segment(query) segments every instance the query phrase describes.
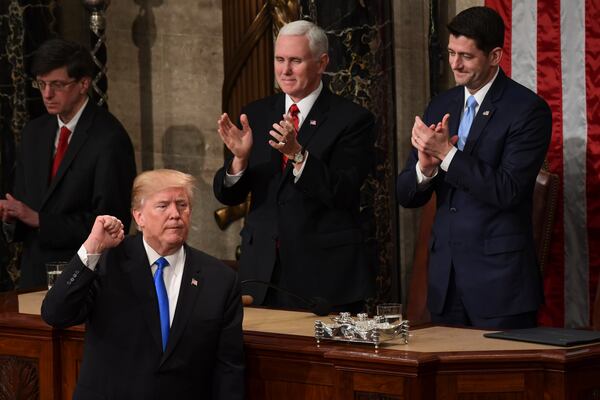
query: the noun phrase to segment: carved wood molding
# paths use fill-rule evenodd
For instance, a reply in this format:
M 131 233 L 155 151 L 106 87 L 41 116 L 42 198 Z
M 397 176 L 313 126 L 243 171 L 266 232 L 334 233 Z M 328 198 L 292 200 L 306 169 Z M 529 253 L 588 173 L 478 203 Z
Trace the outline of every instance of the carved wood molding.
M 38 360 L 24 357 L 8 356 L 0 356 L 0 399 L 34 399 L 39 398 L 39 379 Z
M 272 21 L 269 9 L 269 3 L 267 2 L 262 7 L 260 11 L 244 35 L 235 52 L 238 54 L 232 61 L 225 71 L 222 95 L 222 108 L 224 111 L 228 110 L 229 100 L 232 94 L 235 83 L 238 81 L 241 71 L 246 64 L 252 52 L 257 45 L 262 36 L 266 33 Z

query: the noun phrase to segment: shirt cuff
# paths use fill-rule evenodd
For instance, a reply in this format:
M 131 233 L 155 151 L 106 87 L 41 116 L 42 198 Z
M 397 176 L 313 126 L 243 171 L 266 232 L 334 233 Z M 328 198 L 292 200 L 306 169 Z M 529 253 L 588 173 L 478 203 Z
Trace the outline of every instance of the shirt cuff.
M 423 189 L 427 188 L 432 180 L 437 176 L 438 171 L 437 167 L 434 171 L 433 175 L 430 177 L 425 176 L 421 170 L 420 167 L 420 163 L 418 160 L 415 167 L 416 168 L 417 184 L 418 189 Z
M 295 178 L 294 181 L 295 184 L 299 180 L 304 169 L 309 155 L 308 151 L 306 151 L 305 156 L 305 157 L 299 170 L 297 172 L 295 168 L 292 169 L 292 172 Z
M 442 162 L 440 166 L 442 170 L 447 172 L 451 162 L 454 156 L 458 150 L 456 147 L 452 147 L 452 148 L 448 153 Z
M 236 174 L 229 174 L 226 170 L 226 173 L 224 179 L 224 186 L 227 187 L 231 187 L 237 183 L 240 179 L 245 171 L 246 170 L 243 170 Z
M 88 268 L 92 271 L 95 271 L 96 267 L 101 256 L 101 254 L 88 254 L 87 251 L 83 245 L 82 245 L 78 251 L 77 253 L 82 263 Z

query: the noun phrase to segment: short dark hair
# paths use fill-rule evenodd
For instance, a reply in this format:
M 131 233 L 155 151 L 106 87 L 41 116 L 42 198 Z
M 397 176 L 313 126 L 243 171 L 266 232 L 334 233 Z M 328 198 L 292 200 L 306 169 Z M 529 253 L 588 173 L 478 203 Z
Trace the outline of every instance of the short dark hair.
M 45 41 L 34 53 L 31 68 L 31 72 L 34 77 L 46 74 L 56 69 L 66 67 L 69 78 L 79 79 L 86 77 L 93 77 L 94 73 L 94 64 L 90 53 L 85 47 L 78 43 L 57 38 Z
M 466 9 L 455 16 L 446 27 L 453 36 L 463 36 L 475 40 L 477 48 L 487 53 L 497 47 L 503 48 L 505 26 L 502 18 L 494 9 L 487 7 L 479 6 Z

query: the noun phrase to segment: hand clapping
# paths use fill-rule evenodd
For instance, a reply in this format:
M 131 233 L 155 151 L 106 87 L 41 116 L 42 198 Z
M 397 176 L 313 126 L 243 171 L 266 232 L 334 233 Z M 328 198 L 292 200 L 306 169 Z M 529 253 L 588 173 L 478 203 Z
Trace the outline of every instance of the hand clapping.
M 269 132 L 270 134 L 275 140 L 269 140 L 270 146 L 284 154 L 289 158 L 303 149 L 297 140 L 297 134 L 290 114 L 284 114 L 283 119 L 278 123 L 273 124 L 274 129 Z

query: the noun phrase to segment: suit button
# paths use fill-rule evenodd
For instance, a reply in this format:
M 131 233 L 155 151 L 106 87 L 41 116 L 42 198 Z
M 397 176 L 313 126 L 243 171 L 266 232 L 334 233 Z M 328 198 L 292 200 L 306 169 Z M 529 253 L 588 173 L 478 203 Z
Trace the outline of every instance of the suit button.
M 280 206 L 284 206 L 285 204 L 285 202 L 283 201 L 278 201 L 278 205 Z
M 451 207 L 450 210 L 451 213 L 456 213 L 457 211 L 458 210 L 454 207 Z

